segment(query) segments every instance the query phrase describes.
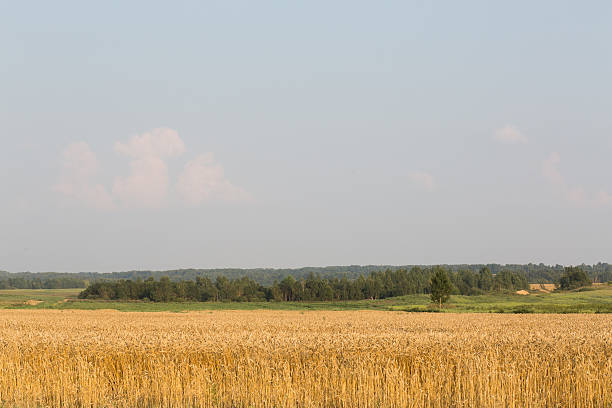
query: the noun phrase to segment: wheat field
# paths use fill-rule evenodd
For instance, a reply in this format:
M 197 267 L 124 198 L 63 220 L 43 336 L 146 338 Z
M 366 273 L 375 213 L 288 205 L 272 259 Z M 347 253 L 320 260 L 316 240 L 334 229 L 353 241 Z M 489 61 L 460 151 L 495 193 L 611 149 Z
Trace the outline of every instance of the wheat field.
M 7 407 L 608 407 L 612 406 L 612 317 L 608 315 L 537 315 L 419 314 L 367 311 L 345 312 L 232 311 L 176 313 L 129 313 L 102 311 L 4 310 L 0 312 L 0 406 Z

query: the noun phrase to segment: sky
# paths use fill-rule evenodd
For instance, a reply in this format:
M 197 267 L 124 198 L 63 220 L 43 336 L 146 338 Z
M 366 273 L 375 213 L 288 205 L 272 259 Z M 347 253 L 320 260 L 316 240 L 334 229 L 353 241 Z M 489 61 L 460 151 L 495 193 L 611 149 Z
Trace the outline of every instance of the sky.
M 0 271 L 118 271 L 140 269 L 243 267 L 288 267 L 365 264 L 520 263 L 574 264 L 612 261 L 612 52 L 612 3 L 561 1 L 378 1 L 208 1 L 0 2 Z

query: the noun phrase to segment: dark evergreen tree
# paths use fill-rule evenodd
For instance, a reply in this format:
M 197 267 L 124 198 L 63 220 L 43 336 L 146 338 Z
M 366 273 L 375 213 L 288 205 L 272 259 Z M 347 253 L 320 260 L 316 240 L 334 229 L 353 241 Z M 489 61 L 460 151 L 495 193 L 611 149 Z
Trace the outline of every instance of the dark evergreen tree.
M 438 303 L 441 309 L 443 303 L 447 302 L 453 289 L 453 286 L 446 270 L 440 267 L 435 267 L 431 278 L 430 285 L 431 300 L 435 303 Z

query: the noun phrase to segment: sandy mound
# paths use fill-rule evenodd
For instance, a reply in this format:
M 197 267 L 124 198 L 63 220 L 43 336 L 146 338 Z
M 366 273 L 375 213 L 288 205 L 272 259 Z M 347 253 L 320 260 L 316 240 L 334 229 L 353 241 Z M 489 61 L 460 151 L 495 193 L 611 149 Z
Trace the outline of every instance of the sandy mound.
M 516 292 L 516 294 L 521 295 L 529 295 L 529 292 L 525 290 L 520 290 Z
M 556 289 L 555 284 L 531 284 L 529 285 L 529 289 L 533 291 L 535 290 L 540 291 L 545 293 L 549 293 L 555 290 Z
M 32 306 L 35 306 L 43 302 L 44 301 L 30 299 L 30 300 L 25 301 L 24 304 Z

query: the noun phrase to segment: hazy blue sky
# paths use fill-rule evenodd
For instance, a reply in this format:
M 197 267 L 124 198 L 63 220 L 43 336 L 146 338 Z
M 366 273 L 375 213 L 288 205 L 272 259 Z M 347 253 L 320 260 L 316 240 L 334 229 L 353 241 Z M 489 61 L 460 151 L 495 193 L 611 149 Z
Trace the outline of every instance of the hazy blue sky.
M 0 268 L 12 271 L 100 271 L 194 267 L 250 267 L 358 264 L 584 262 L 612 261 L 612 3 L 589 1 L 434 2 L 373 1 L 63 2 L 0 2 Z

